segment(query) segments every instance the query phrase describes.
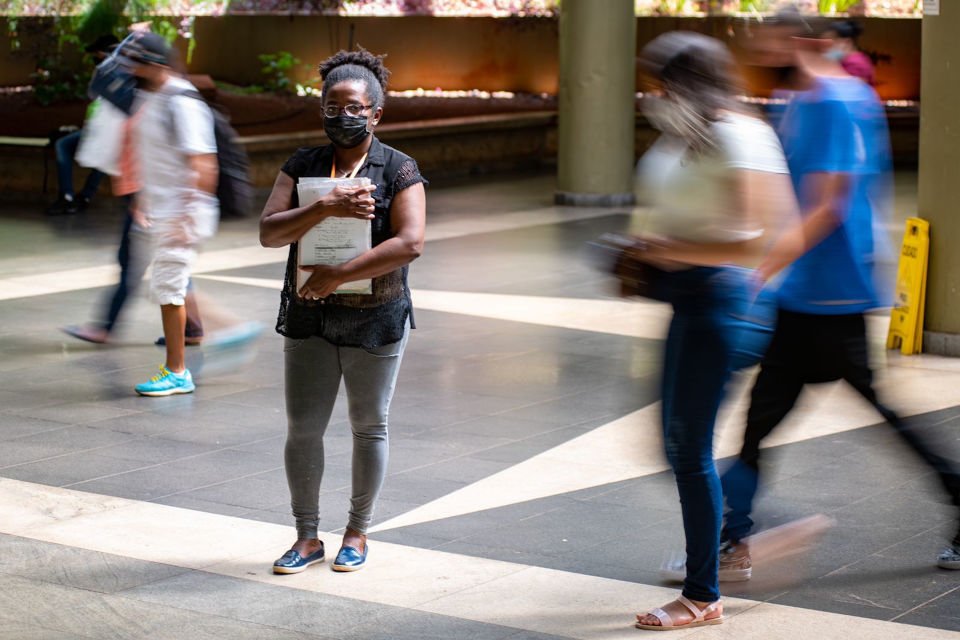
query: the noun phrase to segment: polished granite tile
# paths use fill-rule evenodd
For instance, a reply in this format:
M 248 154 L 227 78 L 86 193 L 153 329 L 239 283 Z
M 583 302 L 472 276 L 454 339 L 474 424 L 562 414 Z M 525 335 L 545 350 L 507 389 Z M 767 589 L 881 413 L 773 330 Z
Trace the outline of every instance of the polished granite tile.
M 30 539 L 0 534 L 0 573 L 100 593 L 114 593 L 181 574 L 188 570 L 173 566 L 147 562 L 99 552 L 83 550 L 62 545 L 42 543 Z
M 4 467 L 2 471 L 4 477 L 29 481 L 54 486 L 66 486 L 97 479 L 119 475 L 147 466 L 144 462 L 116 458 L 89 452 L 68 454 L 13 466 Z
M 293 532 L 282 462 L 285 428 L 281 339 L 273 333 L 278 291 L 200 278 L 197 285 L 218 301 L 268 326 L 248 368 L 211 374 L 217 363 L 192 350 L 191 362 L 208 368 L 195 395 L 149 400 L 132 396 L 131 385 L 152 374 L 163 353 L 150 344 L 159 332 L 157 309 L 143 301 L 133 303 L 118 344 L 104 348 L 78 343 L 58 333 L 56 327 L 78 321 L 94 309 L 102 288 L 0 302 L 0 461 L 25 480 L 62 483 L 105 471 L 118 474 L 77 484 L 74 488 L 286 525 Z M 527 323 L 421 309 L 401 372 L 391 418 L 392 459 L 376 521 L 382 522 L 566 442 L 656 401 L 661 341 L 549 326 L 549 317 L 531 317 Z M 761 529 L 826 511 L 838 523 L 797 570 L 797 584 L 773 588 L 758 581 L 743 593 L 756 600 L 778 597 L 797 606 L 882 619 L 893 609 L 907 622 L 956 630 L 952 593 L 939 591 L 955 576 L 932 568 L 932 556 L 949 534 L 955 514 L 940 501 L 934 479 L 898 445 L 891 430 L 883 426 L 844 432 L 782 446 L 767 453 L 769 483 L 756 505 Z M 656 572 L 661 555 L 682 545 L 676 490 L 669 471 L 612 484 L 374 534 L 372 539 L 442 550 L 642 584 L 661 584 Z M 532 300 L 541 295 L 585 301 L 609 296 L 608 281 L 580 259 L 583 242 L 604 232 L 624 230 L 629 217 L 623 212 L 560 219 L 524 226 L 522 216 L 539 219 L 553 189 L 546 180 L 520 180 L 430 192 L 431 228 L 439 234 L 411 269 L 411 287 L 422 290 L 506 294 Z M 155 614 L 108 603 L 84 604 L 63 593 L 46 593 L 88 613 L 107 607 L 89 637 L 124 637 L 123 616 L 138 616 L 132 630 L 159 637 L 271 637 L 408 637 L 547 638 L 539 634 L 400 609 L 383 619 L 375 605 L 363 605 L 365 635 L 309 624 L 283 589 L 269 588 L 250 607 L 269 609 L 269 601 L 301 627 L 277 629 L 269 619 L 250 620 L 204 612 L 154 625 Z M 54 270 L 64 254 L 81 267 L 107 263 L 102 238 L 114 239 L 116 218 L 89 226 L 29 221 L 32 249 L 1 253 L 0 279 L 34 268 L 36 256 L 47 252 Z M 349 425 L 342 391 L 327 438 L 328 467 L 321 499 L 322 526 L 335 530 L 345 524 L 349 498 Z M 85 574 L 71 555 L 64 567 L 46 567 L 51 581 L 112 589 L 152 573 L 100 557 Z M 956 457 L 957 408 L 922 416 L 940 450 Z M 255 244 L 255 220 L 226 222 L 211 251 Z M 230 591 L 190 573 L 163 597 L 203 598 L 205 589 Z M 282 266 L 267 264 L 220 270 L 217 274 L 280 280 Z M 53 616 L 30 629 L 48 629 L 51 637 L 86 629 L 75 618 Z M 124 463 L 154 466 L 123 472 Z M 238 596 L 241 603 L 257 599 L 251 592 Z M 12 223 L 0 213 L 0 229 Z

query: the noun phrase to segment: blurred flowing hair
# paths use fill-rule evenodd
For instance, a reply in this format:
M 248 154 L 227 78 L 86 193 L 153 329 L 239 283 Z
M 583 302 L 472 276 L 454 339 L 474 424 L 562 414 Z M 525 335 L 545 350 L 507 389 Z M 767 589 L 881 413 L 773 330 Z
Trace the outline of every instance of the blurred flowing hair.
M 698 134 L 703 140 L 688 140 L 694 148 L 713 147 L 710 125 L 718 120 L 722 111 L 738 112 L 750 115 L 755 115 L 738 97 L 743 89 L 732 54 L 722 42 L 699 33 L 686 31 L 675 31 L 660 35 L 645 46 L 640 55 L 639 62 L 642 71 L 661 84 L 665 92 L 681 99 L 684 108 L 692 110 L 690 117 L 700 121 L 702 125 Z

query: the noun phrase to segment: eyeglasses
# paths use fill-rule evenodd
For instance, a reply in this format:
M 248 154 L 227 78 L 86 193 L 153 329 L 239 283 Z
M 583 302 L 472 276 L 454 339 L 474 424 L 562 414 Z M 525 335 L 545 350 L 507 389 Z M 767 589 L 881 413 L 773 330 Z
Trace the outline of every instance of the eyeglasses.
M 323 107 L 322 112 L 324 116 L 332 118 L 337 117 L 341 112 L 345 113 L 349 116 L 355 117 L 359 116 L 367 109 L 371 108 L 373 105 L 365 105 L 354 103 L 340 107 L 332 104 Z

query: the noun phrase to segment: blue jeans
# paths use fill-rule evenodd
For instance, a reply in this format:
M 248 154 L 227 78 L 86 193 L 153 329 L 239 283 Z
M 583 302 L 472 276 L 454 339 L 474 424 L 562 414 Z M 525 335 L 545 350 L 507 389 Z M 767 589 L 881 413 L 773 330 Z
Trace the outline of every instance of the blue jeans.
M 737 284 L 727 269 L 699 267 L 687 270 L 661 274 L 652 297 L 671 303 L 674 311 L 665 347 L 662 383 L 662 424 L 666 456 L 675 474 L 680 499 L 686 542 L 687 572 L 682 594 L 692 600 L 711 602 L 720 598 L 718 575 L 720 534 L 723 500 L 722 490 L 713 455 L 714 425 L 732 363 L 733 339 L 728 320 L 736 305 Z
M 120 268 L 120 280 L 114 289 L 108 293 L 104 303 L 106 316 L 101 324 L 108 333 L 112 331 L 128 298 L 136 292 L 149 265 L 148 242 L 143 236 L 144 230 L 134 224 L 130 211 L 132 196 L 123 196 L 125 215 L 117 257 Z
M 73 164 L 82 133 L 81 131 L 76 131 L 58 139 L 55 144 L 55 151 L 58 174 L 58 194 L 61 198 L 67 195 L 73 196 Z M 80 194 L 81 199 L 91 200 L 96 193 L 104 174 L 93 168 L 88 175 Z

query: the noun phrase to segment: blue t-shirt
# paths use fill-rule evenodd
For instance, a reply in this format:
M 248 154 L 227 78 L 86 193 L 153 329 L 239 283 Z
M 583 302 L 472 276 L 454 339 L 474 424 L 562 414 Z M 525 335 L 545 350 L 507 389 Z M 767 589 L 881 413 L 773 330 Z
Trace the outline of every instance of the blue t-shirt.
M 874 91 L 857 78 L 820 78 L 814 88 L 796 94 L 786 109 L 778 131 L 784 148 L 794 186 L 802 212 L 816 205 L 817 194 L 805 192 L 805 181 L 813 173 L 843 173 L 849 177 L 849 189 L 844 202 L 838 204 L 843 221 L 830 235 L 795 262 L 786 273 L 778 291 L 778 302 L 782 308 L 796 312 L 823 315 L 859 313 L 881 305 L 874 276 L 878 249 L 874 237 L 875 208 L 889 201 L 891 159 L 885 111 Z

